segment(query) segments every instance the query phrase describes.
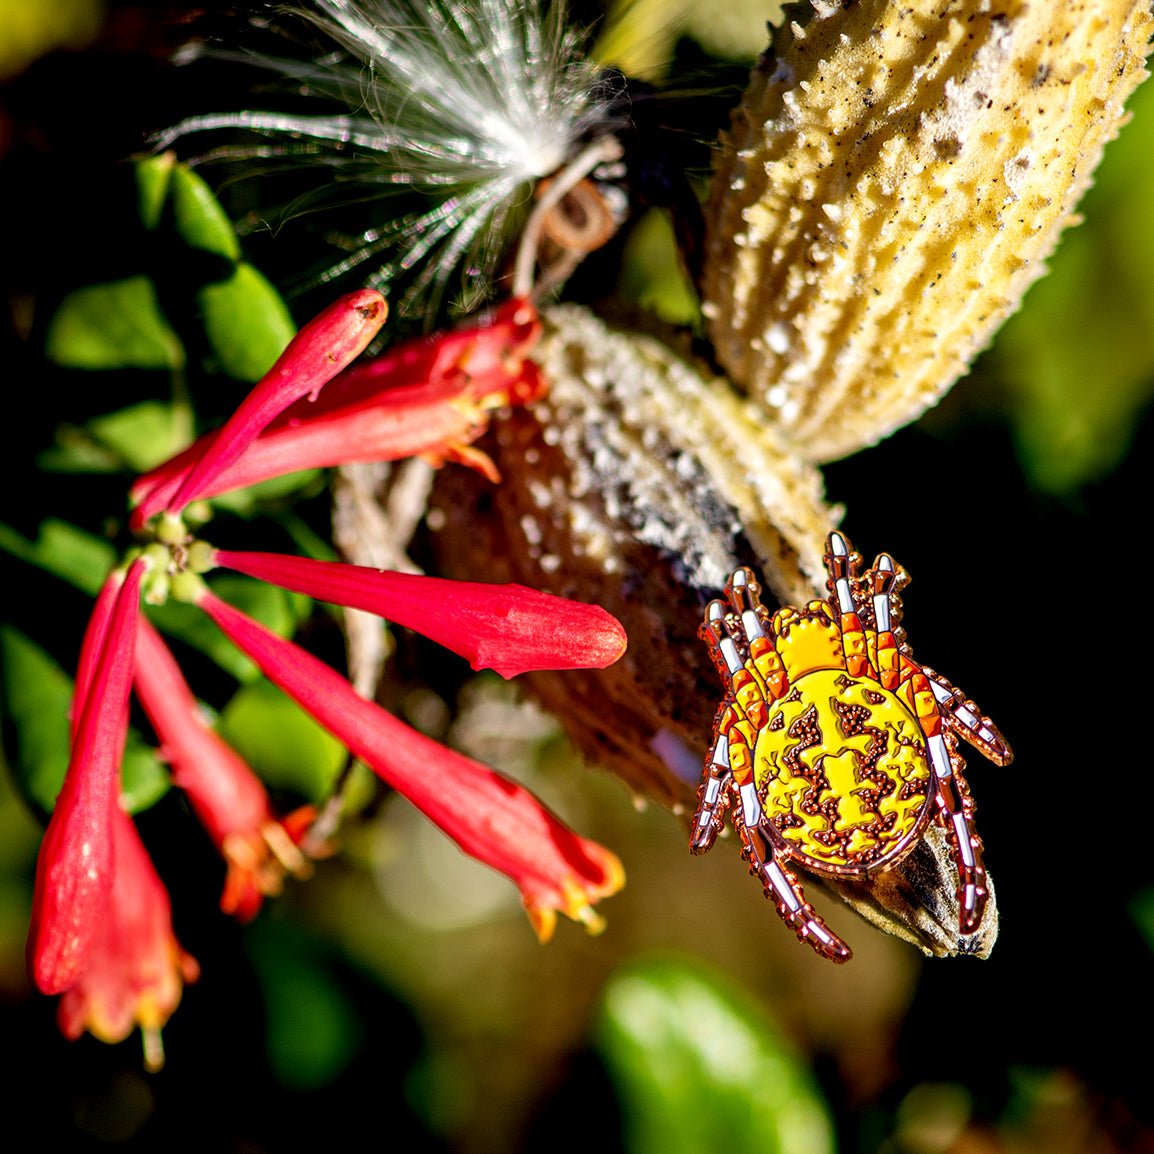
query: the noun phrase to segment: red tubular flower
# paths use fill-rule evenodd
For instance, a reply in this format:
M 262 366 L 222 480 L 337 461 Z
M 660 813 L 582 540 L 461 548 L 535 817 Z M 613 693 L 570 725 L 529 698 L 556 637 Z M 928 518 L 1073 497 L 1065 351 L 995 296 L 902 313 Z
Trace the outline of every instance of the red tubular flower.
M 112 822 L 119 809 L 119 769 L 127 732 L 128 708 L 141 578 L 147 562 L 138 559 L 129 568 L 109 614 L 111 595 L 106 592 L 99 600 L 86 639 L 88 656 L 82 664 L 74 710 L 75 737 L 71 760 L 38 855 L 28 947 L 29 968 L 36 984 L 45 994 L 57 994 L 75 984 L 85 967 L 108 907 L 113 878 Z M 109 582 L 121 583 L 116 575 Z
M 282 823 L 273 815 L 265 787 L 243 760 L 206 722 L 170 650 L 147 619 L 142 618 L 137 640 L 134 689 L 160 740 L 175 784 L 186 793 L 193 808 L 226 861 L 228 871 L 220 908 L 246 922 L 257 914 L 264 897 L 280 894 L 286 872 L 307 877 L 309 864 L 298 847 L 315 813 L 311 806 L 298 810 Z
M 607 667 L 623 655 L 627 638 L 620 623 L 603 609 L 512 584 L 501 585 L 449 580 L 275 554 L 215 550 L 213 557 L 216 564 L 321 600 L 367 611 L 415 630 L 468 659 L 474 669 L 493 668 L 506 679 L 529 670 Z
M 525 404 L 540 395 L 543 386 L 536 366 L 525 357 L 541 331 L 535 308 L 527 302 L 511 302 L 488 325 L 409 342 L 383 356 L 351 367 L 329 384 L 315 401 L 303 398 L 280 415 L 233 462 L 210 481 L 200 485 L 198 496 L 208 498 L 302 469 L 422 456 L 437 464 L 446 459 L 461 460 L 496 480 L 495 470 L 486 455 L 466 448 L 486 428 L 489 411 L 506 404 Z M 136 506 L 131 523 L 137 528 L 173 501 L 193 466 L 222 433 L 214 432 L 136 481 L 130 494 Z
M 301 329 L 265 376 L 249 394 L 223 428 L 204 447 L 166 508 L 177 514 L 191 501 L 200 497 L 216 477 L 234 462 L 269 423 L 299 398 L 315 394 L 364 350 L 379 330 L 387 315 L 387 305 L 382 294 L 370 289 L 361 289 L 341 297 Z
M 130 818 L 116 807 L 110 826 L 115 869 L 109 898 L 80 978 L 63 993 L 58 1012 L 59 1025 L 65 1036 L 73 1040 L 86 1030 L 104 1042 L 122 1042 L 138 1024 L 143 1032 L 146 1065 L 154 1071 L 164 1063 L 159 1031 L 179 1004 L 184 983 L 194 981 L 200 972 L 196 961 L 181 948 L 173 932 L 169 897 Z
M 97 596 L 83 637 L 74 685 L 70 716 L 72 741 L 74 745 L 86 701 L 89 696 L 114 610 L 123 585 L 124 574 L 114 569 L 105 580 Z
M 617 891 L 625 880 L 620 860 L 608 850 L 573 833 L 525 789 L 484 766 L 413 731 L 378 706 L 360 697 L 341 675 L 294 644 L 279 637 L 205 590 L 197 602 L 227 636 L 261 668 L 266 676 L 297 701 L 390 785 L 399 791 L 456 842 L 463 851 L 510 877 L 519 887 L 532 924 L 542 942 L 552 935 L 558 910 L 597 929 L 601 922 L 591 907 L 594 902 Z

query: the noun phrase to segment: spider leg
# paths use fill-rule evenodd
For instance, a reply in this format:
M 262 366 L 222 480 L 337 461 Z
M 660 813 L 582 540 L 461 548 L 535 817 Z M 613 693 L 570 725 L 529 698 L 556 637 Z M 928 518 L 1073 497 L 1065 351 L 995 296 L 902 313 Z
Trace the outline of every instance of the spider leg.
M 729 737 L 720 731 L 721 717 L 714 730 L 716 735 L 707 758 L 702 782 L 698 790 L 697 805 L 693 821 L 690 846 L 691 852 L 698 854 L 706 852 L 711 848 L 724 825 L 724 820 L 732 802 L 733 777 L 729 765 Z M 731 708 L 729 704 L 723 704 L 722 713 Z
M 930 760 L 935 776 L 937 804 L 947 821 L 959 876 L 958 898 L 960 911 L 959 926 L 963 934 L 975 933 L 980 926 L 988 897 L 988 889 L 981 851 L 981 843 L 972 823 L 972 808 L 964 781 L 960 773 L 962 759 L 953 757 L 954 738 L 943 730 L 926 739 Z
M 743 854 L 750 863 L 751 871 L 762 883 L 766 896 L 773 901 L 778 914 L 802 942 L 806 942 L 821 956 L 836 963 L 844 963 L 851 959 L 852 951 L 824 922 L 809 903 L 796 876 L 778 861 L 766 829 L 766 820 L 758 804 L 755 815 L 745 805 L 735 817 L 735 825 L 743 842 Z
M 760 588 L 747 569 L 736 569 L 726 589 L 727 601 L 715 600 L 708 605 L 701 632 L 727 691 L 714 724 L 714 739 L 705 766 L 692 827 L 691 850 L 701 854 L 713 846 L 736 791 L 745 807 L 758 807 L 753 761 L 757 735 L 768 720 L 767 695 L 774 700 L 785 688 L 786 680 L 783 665 L 764 628 L 764 612 L 759 599 Z
M 828 540 L 828 552 L 825 559 L 830 580 L 830 588 L 836 602 L 847 673 L 854 678 L 872 675 L 869 664 L 865 632 L 861 621 L 855 596 L 855 585 L 858 574 L 858 558 L 846 538 L 836 531 L 830 533 Z
M 739 723 L 738 704 L 733 685 L 734 676 L 744 668 L 735 643 L 725 625 L 726 603 L 714 600 L 708 606 L 700 634 L 707 643 L 711 657 L 726 687 L 726 693 L 714 723 L 714 738 L 705 765 L 692 826 L 690 849 L 697 854 L 708 852 L 724 825 L 724 820 L 732 801 L 733 774 L 730 762 L 730 735 Z
M 892 600 L 901 584 L 902 576 L 896 568 L 892 557 L 884 553 L 878 556 L 870 573 L 872 597 L 876 631 L 874 664 L 883 689 L 894 691 L 900 682 L 900 669 L 899 650 L 893 628 L 901 614 Z
M 977 705 L 933 670 L 923 668 L 932 692 L 946 722 L 952 730 L 971 744 L 990 760 L 1001 767 L 1007 765 L 1013 760 L 1013 753 L 1008 743 L 994 724 L 979 712 Z

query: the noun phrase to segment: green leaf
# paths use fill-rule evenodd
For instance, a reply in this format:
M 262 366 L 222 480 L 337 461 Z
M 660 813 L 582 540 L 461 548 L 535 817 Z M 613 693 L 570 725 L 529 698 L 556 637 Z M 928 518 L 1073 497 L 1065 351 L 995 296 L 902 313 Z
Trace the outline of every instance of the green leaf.
M 171 173 L 171 194 L 176 230 L 185 243 L 192 247 L 213 253 L 235 262 L 240 258 L 240 246 L 231 222 L 205 181 L 184 164 L 177 164 Z
M 236 648 L 202 611 L 186 603 L 170 601 L 163 605 L 148 607 L 149 618 L 166 634 L 178 639 L 206 656 L 242 683 L 254 681 L 262 676 L 257 667 Z M 311 600 L 268 584 L 237 576 L 221 574 L 213 576 L 212 589 L 226 601 L 256 619 L 281 636 L 291 636 L 311 611 Z
M 237 692 L 222 713 L 219 727 L 222 735 L 271 787 L 299 794 L 312 802 L 319 802 L 327 796 L 347 756 L 344 747 L 291 699 L 266 679 L 246 686 Z
M 271 1067 L 282 1084 L 297 1091 L 315 1090 L 331 1082 L 345 1069 L 360 1047 L 362 1030 L 360 1014 L 321 950 L 311 942 L 266 919 L 256 924 L 246 936 L 245 944 L 259 979 L 265 1005 L 266 1048 Z
M 165 796 L 171 787 L 171 780 L 166 766 L 161 760 L 157 750 L 144 742 L 135 731 L 130 730 L 121 769 L 121 804 L 129 813 L 136 814 L 149 809 Z
M 38 541 L 30 542 L 10 527 L 0 523 L 0 549 L 62 579 L 90 596 L 95 596 L 116 560 L 116 551 L 110 543 L 62 520 L 51 518 L 41 522 Z
M 41 648 L 20 632 L 8 626 L 0 628 L 0 652 L 3 656 L 3 705 L 12 739 L 9 759 L 20 788 L 44 813 L 51 810 L 64 778 L 70 755 L 70 730 L 69 715 L 74 683 Z
M 723 1150 L 728 1154 L 832 1154 L 835 1140 L 827 1110 L 804 1064 L 758 1005 L 717 976 L 684 962 L 656 960 L 620 971 L 607 986 L 597 1028 L 597 1044 L 620 1095 L 629 1154 L 696 1154 L 703 1150 Z
M 297 331 L 287 306 L 268 280 L 250 264 L 241 261 L 230 278 L 207 286 L 199 292 L 199 303 L 209 341 L 225 373 L 237 380 L 256 382 L 268 371 Z
M 269 506 L 282 504 L 297 497 L 307 497 L 321 491 L 325 484 L 325 471 L 318 469 L 306 469 L 273 477 L 245 488 L 231 491 L 212 498 L 211 503 L 215 508 L 228 511 L 234 515 L 247 519 L 270 514 Z
M 66 297 L 49 324 L 46 342 L 46 356 L 62 366 L 89 370 L 131 368 L 177 370 L 185 364 L 185 354 L 179 339 L 161 312 L 153 284 L 146 276 L 136 276 L 123 280 L 85 287 Z
M 1150 214 L 1148 191 L 1154 179 L 1154 88 L 1140 88 L 1129 103 L 1134 119 L 1109 147 L 1081 208 L 1086 222 L 1066 234 L 1049 264 L 1051 272 L 1029 290 L 1022 310 L 1006 323 L 982 369 L 993 375 L 1009 404 L 1020 458 L 1036 489 L 1064 494 L 1113 469 L 1127 452 L 1138 419 L 1154 395 L 1154 214 Z
M 1139 890 L 1129 901 L 1129 913 L 1149 948 L 1154 952 L 1154 887 L 1149 886 Z
M 26 797 L 47 814 L 52 809 L 64 779 L 71 753 L 70 713 L 74 688 L 73 679 L 36 643 L 9 626 L 0 628 L 0 652 L 3 656 L 3 703 L 14 745 L 10 759 L 15 776 Z M 169 790 L 170 780 L 154 749 L 143 743 L 138 735 L 130 731 L 122 764 L 122 803 L 132 814 L 150 807 Z
M 681 325 L 694 325 L 700 321 L 700 304 L 682 265 L 672 227 L 667 214 L 651 210 L 642 217 L 631 231 L 623 256 L 620 289 L 622 295 L 648 310 L 667 323 Z
M 165 200 L 168 194 L 176 158 L 173 152 L 138 159 L 134 165 L 137 186 L 139 215 L 146 230 L 155 231 L 159 224 Z
M 175 454 L 189 443 L 188 422 L 171 405 L 155 401 L 146 401 L 91 420 L 87 424 L 97 441 L 115 452 L 126 469 L 139 473 L 149 470 Z

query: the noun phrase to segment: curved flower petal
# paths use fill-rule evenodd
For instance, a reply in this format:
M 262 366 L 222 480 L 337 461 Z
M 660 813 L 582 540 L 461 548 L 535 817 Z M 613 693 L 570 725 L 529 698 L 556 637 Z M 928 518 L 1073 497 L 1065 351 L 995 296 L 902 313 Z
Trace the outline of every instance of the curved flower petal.
M 267 675 L 388 783 L 404 795 L 470 855 L 508 876 L 519 886 L 533 926 L 543 941 L 552 934 L 557 910 L 599 929 L 601 924 L 591 907 L 594 902 L 619 890 L 625 879 L 620 860 L 607 849 L 572 833 L 527 790 L 490 769 L 415 732 L 375 704 L 360 697 L 336 671 L 287 640 L 282 639 L 206 590 L 198 601 L 201 608 Z
M 105 580 L 94 603 L 82 641 L 75 679 L 70 719 L 72 740 L 75 744 L 78 728 L 96 673 L 97 665 L 106 640 L 107 632 L 124 580 L 124 571 L 113 569 Z
M 305 834 L 314 810 L 306 806 L 283 824 L 273 814 L 266 789 L 244 760 L 206 723 L 172 653 L 150 623 L 142 617 L 137 640 L 134 683 L 136 693 L 162 743 L 174 782 L 187 796 L 195 812 L 226 861 L 228 872 L 220 908 L 246 922 L 256 915 L 265 897 L 280 894 L 286 872 L 307 877 L 310 866 L 297 844 Z
M 599 606 L 577 602 L 515 584 L 500 585 L 450 580 L 276 554 L 216 550 L 216 564 L 321 600 L 363 610 L 410 628 L 467 658 L 475 669 L 492 668 L 507 678 L 533 669 L 603 668 L 621 657 L 628 643 L 621 623 Z
M 113 874 L 112 821 L 119 808 L 119 770 L 127 731 L 128 707 L 141 579 L 147 563 L 139 558 L 128 568 L 105 628 L 98 623 L 87 632 L 99 656 L 86 664 L 87 691 L 79 707 L 71 760 L 38 855 L 28 947 L 29 969 L 39 989 L 46 994 L 59 993 L 79 980 L 108 906 Z M 100 599 L 95 616 L 107 611 L 108 600 Z
M 262 380 L 252 390 L 218 434 L 207 443 L 199 459 L 188 472 L 167 509 L 177 514 L 191 501 L 197 499 L 214 478 L 235 461 L 270 422 L 297 399 L 317 392 L 368 346 L 386 319 L 387 307 L 384 297 L 374 290 L 364 289 L 346 294 L 303 327 Z
M 130 818 L 118 808 L 111 824 L 115 869 L 109 901 L 86 965 L 77 982 L 64 993 L 58 1008 L 58 1021 L 64 1035 L 73 1040 L 86 1030 L 108 1044 L 123 1041 L 138 1024 L 144 1035 L 146 1061 L 149 1068 L 156 1071 L 164 1063 L 159 1032 L 180 1002 L 184 983 L 194 981 L 200 973 L 196 961 L 181 948 L 173 932 L 169 897 Z
M 228 466 L 201 487 L 197 497 L 208 498 L 304 469 L 423 456 L 435 462 L 461 458 L 461 451 L 486 429 L 489 411 L 503 405 L 528 403 L 544 391 L 538 368 L 525 357 L 541 332 L 536 310 L 526 302 L 512 302 L 488 325 L 404 343 L 390 353 L 347 369 L 314 400 L 301 398 L 277 418 Z M 136 529 L 172 502 L 192 467 L 221 433 L 216 430 L 136 481 L 130 493 L 136 507 L 131 522 Z M 493 469 L 486 459 L 468 462 L 491 476 Z

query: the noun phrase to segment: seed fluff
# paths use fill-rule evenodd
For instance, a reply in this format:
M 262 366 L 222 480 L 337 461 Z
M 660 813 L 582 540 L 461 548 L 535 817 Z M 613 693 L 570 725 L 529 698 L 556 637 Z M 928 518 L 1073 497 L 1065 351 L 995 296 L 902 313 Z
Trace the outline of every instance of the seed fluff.
M 507 245 L 515 217 L 526 210 L 533 182 L 558 170 L 589 141 L 613 132 L 619 88 L 582 53 L 585 33 L 568 25 L 565 4 L 556 2 L 543 9 L 537 0 L 312 0 L 289 11 L 309 21 L 335 43 L 335 50 L 311 62 L 261 56 L 260 65 L 291 80 L 303 94 L 340 102 L 347 112 L 319 115 L 256 111 L 213 113 L 188 118 L 156 135 L 155 146 L 165 149 L 187 134 L 238 129 L 268 137 L 272 143 L 221 147 L 201 154 L 198 161 L 290 158 L 331 168 L 335 179 L 280 210 L 285 218 L 335 205 L 382 199 L 382 219 L 351 239 L 349 255 L 322 271 L 317 283 L 332 281 L 369 262 L 375 265 L 364 280 L 380 290 L 404 284 L 396 308 L 406 316 L 434 312 L 451 286 L 471 297 L 488 295 L 488 279 Z M 422 195 L 419 207 L 396 214 L 386 197 L 404 192 Z M 241 57 L 237 53 L 192 49 L 186 56 Z

